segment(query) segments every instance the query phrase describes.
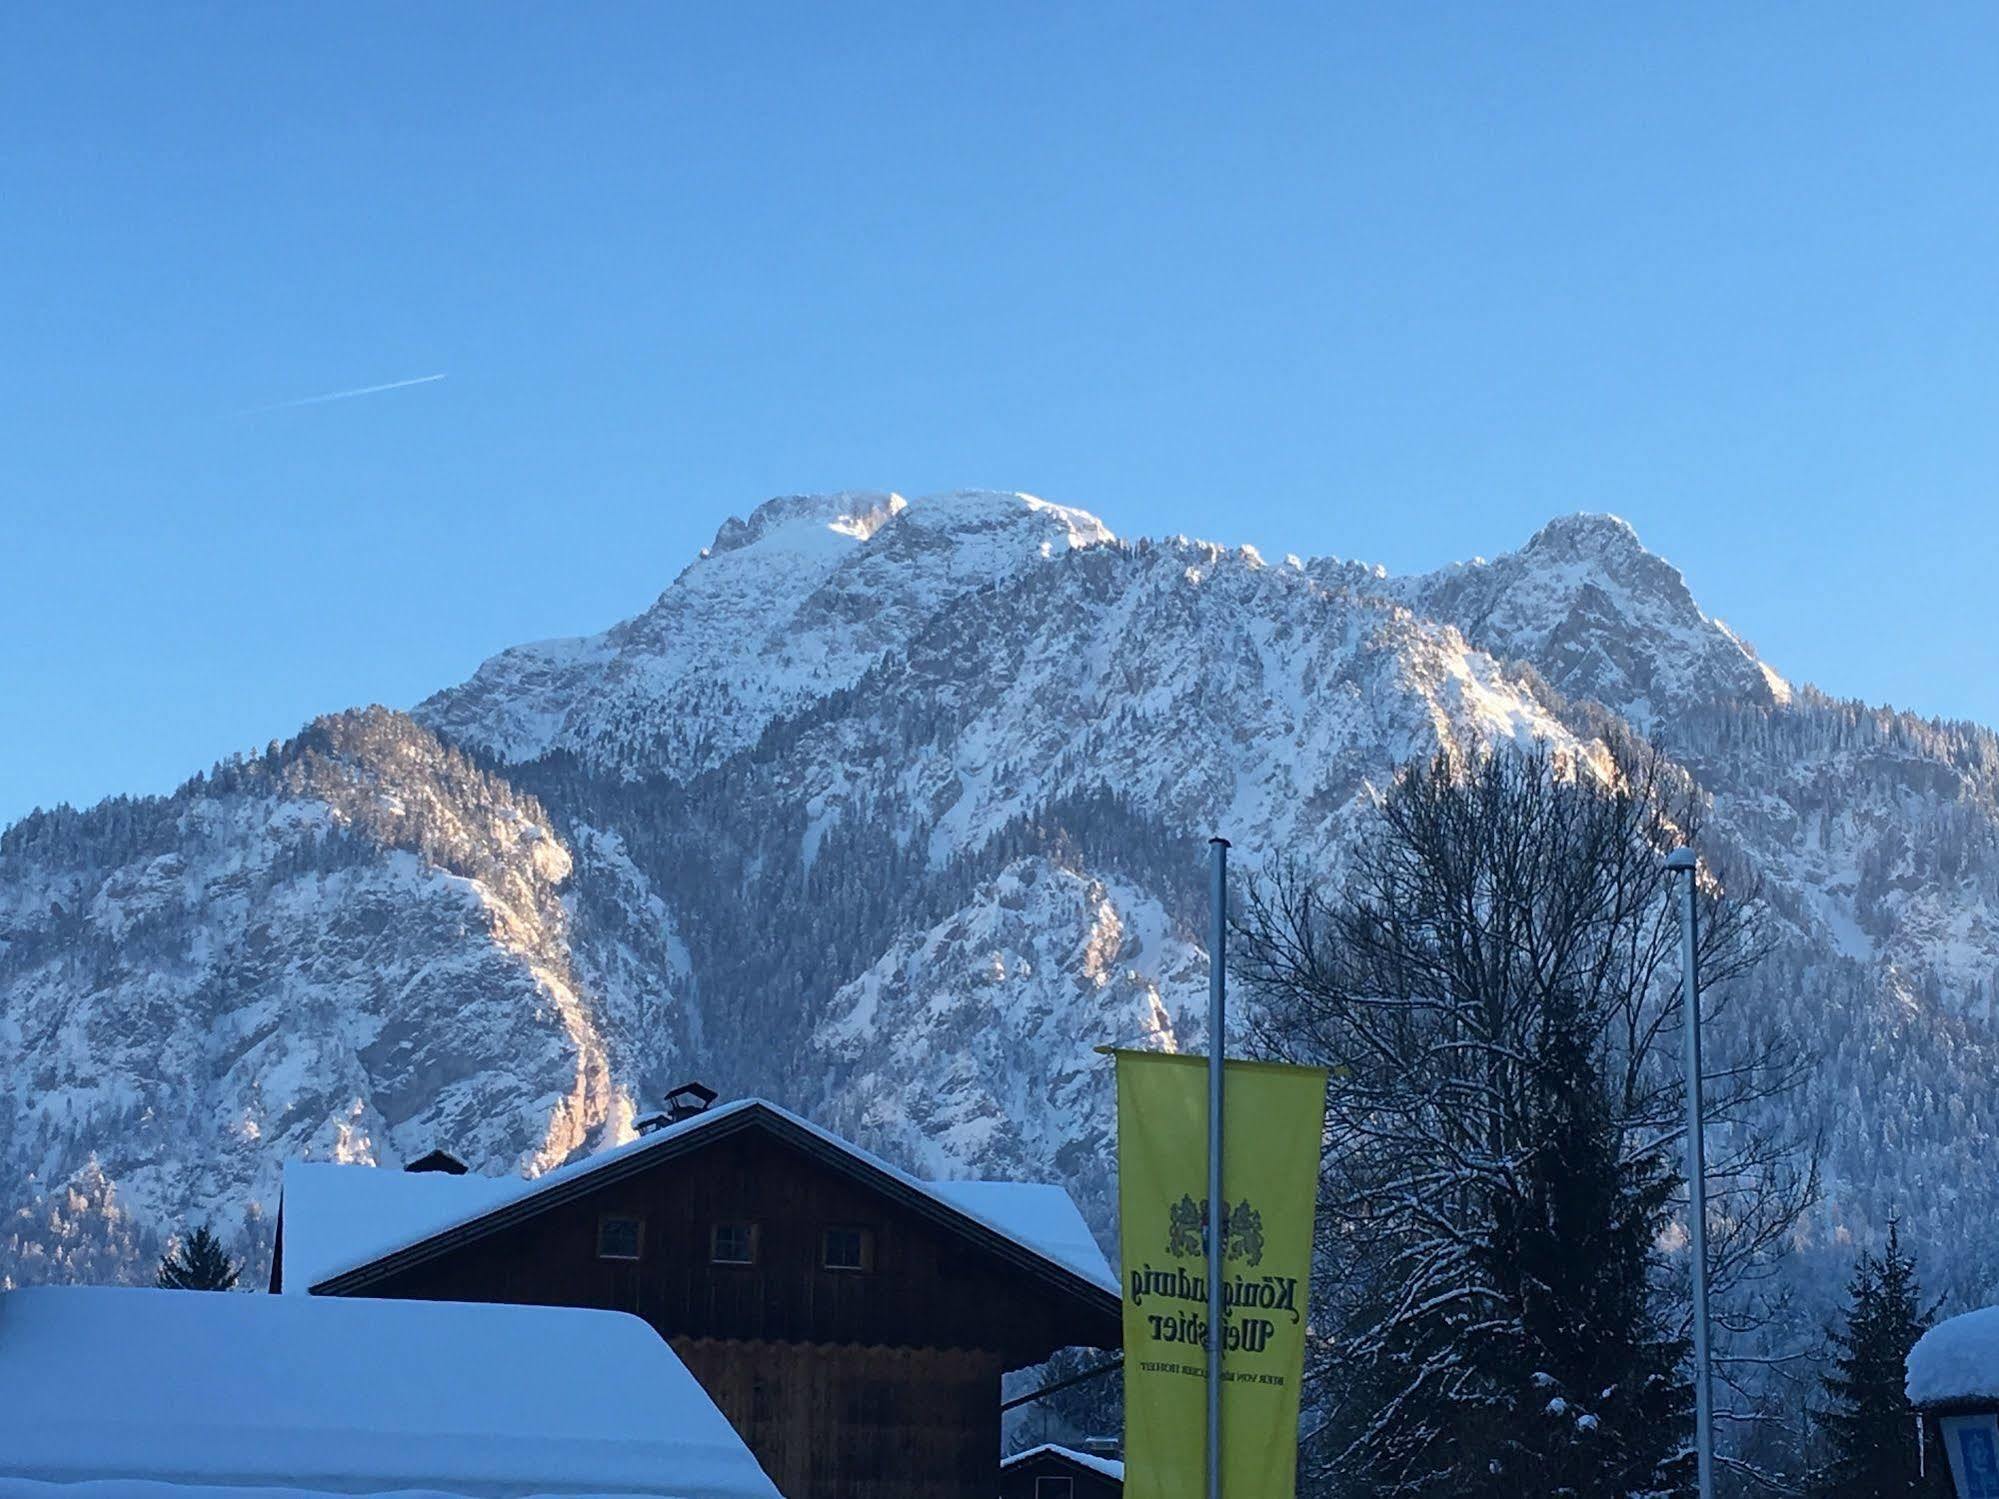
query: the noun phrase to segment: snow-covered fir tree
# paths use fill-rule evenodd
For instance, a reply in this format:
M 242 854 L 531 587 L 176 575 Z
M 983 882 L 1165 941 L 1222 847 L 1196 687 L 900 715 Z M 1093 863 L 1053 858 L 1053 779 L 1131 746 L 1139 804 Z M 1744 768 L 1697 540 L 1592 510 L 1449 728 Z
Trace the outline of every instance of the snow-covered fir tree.
M 1831 1450 L 1814 1488 L 1825 1499 L 1895 1499 L 1938 1490 L 1934 1480 L 1925 1478 L 1920 1428 L 1904 1388 L 1908 1354 L 1935 1317 L 1936 1305 L 1923 1296 L 1913 1254 L 1902 1247 L 1899 1222 L 1891 1218 L 1886 1243 L 1878 1255 L 1864 1250 L 1857 1258 L 1840 1322 L 1831 1332 L 1831 1369 L 1822 1379 L 1825 1402 L 1817 1416 Z
M 156 1287 L 163 1289 L 208 1291 L 231 1291 L 237 1284 L 241 1269 L 207 1225 L 199 1225 L 187 1237 L 172 1244 L 162 1257 L 156 1273 Z
M 1672 1299 L 1661 1290 L 1657 1246 L 1681 1181 L 1660 1138 L 1634 1139 L 1619 1127 L 1617 1106 L 1599 1063 L 1576 1038 L 1584 1029 L 1557 1009 L 1548 1017 L 1533 1101 L 1535 1142 L 1520 1170 L 1519 1190 L 1496 1201 L 1488 1277 L 1515 1316 L 1472 1346 L 1481 1375 L 1502 1393 L 1489 1437 L 1495 1490 L 1550 1495 L 1636 1494 L 1683 1489 L 1690 1472 L 1684 1442 L 1690 1432 L 1691 1390 L 1682 1365 L 1689 1348 Z

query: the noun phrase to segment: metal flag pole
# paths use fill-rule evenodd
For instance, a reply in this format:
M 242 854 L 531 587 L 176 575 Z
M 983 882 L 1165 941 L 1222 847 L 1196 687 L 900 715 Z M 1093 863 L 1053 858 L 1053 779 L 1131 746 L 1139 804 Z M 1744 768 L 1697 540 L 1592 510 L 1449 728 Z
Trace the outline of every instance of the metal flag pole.
M 1221 1427 L 1224 1313 L 1222 1274 L 1226 1204 L 1223 1194 L 1223 1116 L 1226 995 L 1227 857 L 1230 844 L 1224 837 L 1210 839 L 1212 876 L 1210 940 L 1208 1198 L 1206 1261 L 1208 1318 L 1206 1389 L 1206 1499 L 1221 1499 Z
M 1673 850 L 1666 859 L 1667 871 L 1686 875 L 1682 893 L 1683 993 L 1687 1114 L 1687 1170 L 1690 1198 L 1688 1221 L 1692 1278 L 1698 1487 L 1699 1499 L 1713 1499 L 1713 1441 L 1706 1240 L 1705 1163 L 1700 1014 L 1697 977 L 1695 891 L 1697 859 L 1691 847 Z

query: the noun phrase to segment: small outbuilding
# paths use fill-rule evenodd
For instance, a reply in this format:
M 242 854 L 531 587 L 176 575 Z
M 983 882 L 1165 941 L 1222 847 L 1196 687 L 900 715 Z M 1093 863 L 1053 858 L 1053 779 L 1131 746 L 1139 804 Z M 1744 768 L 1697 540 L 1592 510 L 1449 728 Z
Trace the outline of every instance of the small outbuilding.
M 609 1311 L 91 1287 L 41 1287 L 0 1293 L 0 1499 L 143 1494 L 147 1499 L 408 1494 L 470 1499 L 589 1494 L 674 1499 L 783 1499 L 733 1429 L 671 1349 L 639 1318 Z
M 1044 1444 L 1011 1456 L 1002 1463 L 1000 1499 L 1114 1499 L 1122 1494 L 1124 1466 L 1121 1460 L 1055 1444 Z
M 1912 1405 L 1939 1429 L 1959 1499 L 1999 1499 L 1999 1305 L 1953 1317 L 1928 1330 L 1908 1356 L 1905 1391 Z

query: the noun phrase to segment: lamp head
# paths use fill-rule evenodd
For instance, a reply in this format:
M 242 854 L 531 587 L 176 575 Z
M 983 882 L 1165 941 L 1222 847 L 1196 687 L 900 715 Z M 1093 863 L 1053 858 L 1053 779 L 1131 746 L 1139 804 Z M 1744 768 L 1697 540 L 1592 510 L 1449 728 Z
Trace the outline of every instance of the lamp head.
M 1666 856 L 1665 867 L 1670 872 L 1693 872 L 1697 866 L 1697 858 L 1692 848 L 1684 846 L 1673 850 Z

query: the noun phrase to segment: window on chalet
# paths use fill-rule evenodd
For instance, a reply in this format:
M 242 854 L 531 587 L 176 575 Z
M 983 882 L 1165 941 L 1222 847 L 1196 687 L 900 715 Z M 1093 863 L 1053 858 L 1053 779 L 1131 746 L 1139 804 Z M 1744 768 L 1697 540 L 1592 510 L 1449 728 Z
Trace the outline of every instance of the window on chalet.
M 1067 1476 L 1042 1476 L 1035 1479 L 1034 1499 L 1073 1499 L 1073 1479 Z
M 711 1234 L 711 1263 L 727 1265 L 750 1265 L 756 1263 L 758 1246 L 757 1226 L 749 1223 L 726 1222 L 714 1224 Z
M 822 1266 L 829 1270 L 868 1271 L 874 1269 L 874 1234 L 869 1228 L 835 1227 L 826 1230 L 822 1239 Z
M 624 1260 L 637 1260 L 641 1258 L 643 1238 L 643 1220 L 636 1217 L 618 1216 L 604 1216 L 598 1221 L 597 1256 L 601 1259 Z

